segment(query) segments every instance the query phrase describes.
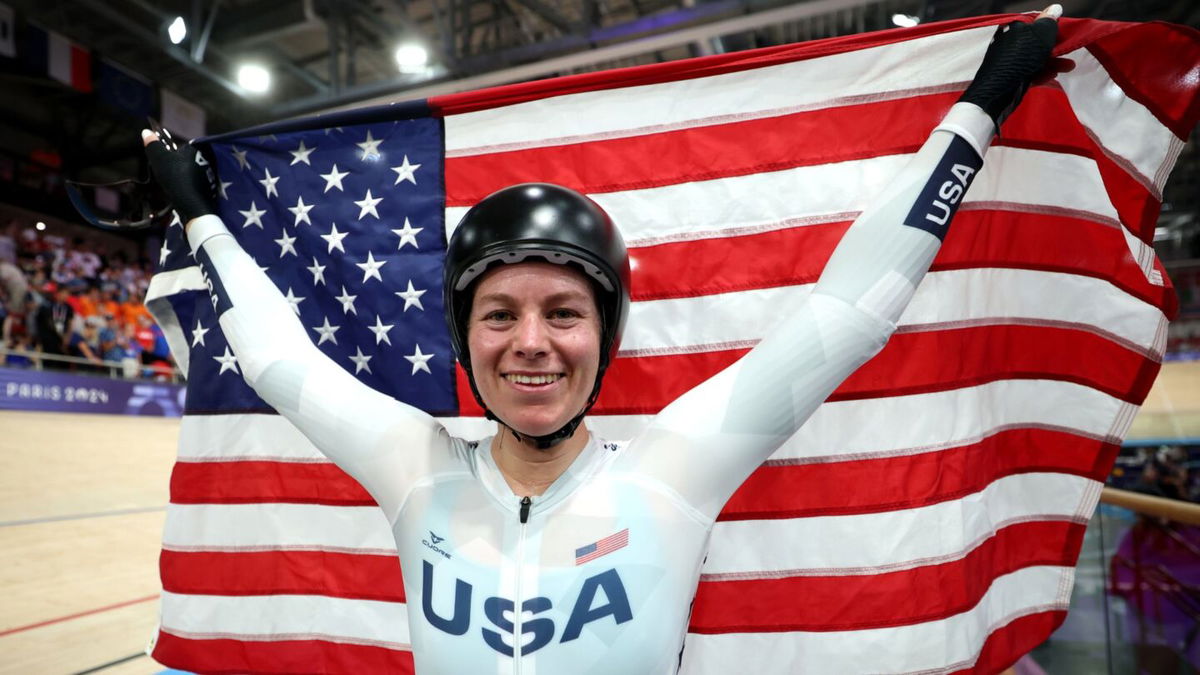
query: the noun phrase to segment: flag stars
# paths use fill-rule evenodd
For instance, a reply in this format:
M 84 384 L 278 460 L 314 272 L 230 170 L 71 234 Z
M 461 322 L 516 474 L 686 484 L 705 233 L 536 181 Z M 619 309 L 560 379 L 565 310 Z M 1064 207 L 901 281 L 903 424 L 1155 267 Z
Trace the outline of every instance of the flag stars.
M 307 165 L 311 166 L 309 156 L 317 147 L 309 148 L 307 147 L 302 139 L 296 150 L 289 151 L 293 158 L 290 165 L 294 165 L 301 162 Z
M 314 256 L 312 266 L 306 268 L 313 276 L 313 280 L 314 286 L 323 284 L 325 283 L 324 274 L 326 267 L 320 265 Z
M 219 376 L 227 371 L 231 371 L 236 374 L 240 374 L 237 365 L 237 358 L 231 353 L 230 348 L 226 346 L 223 355 L 211 357 L 220 364 Z
M 335 335 L 336 331 L 340 329 L 340 325 L 331 325 L 327 317 L 325 317 L 322 326 L 312 327 L 312 330 L 316 331 L 319 336 L 317 347 L 328 341 L 336 345 L 338 344 Z
M 282 258 L 289 253 L 293 255 L 298 255 L 295 246 L 296 237 L 289 237 L 286 232 L 283 232 L 281 238 L 273 240 L 276 243 L 281 246 L 280 258 Z
M 339 232 L 336 228 L 336 224 L 331 222 L 331 229 L 330 234 L 320 235 L 328 244 L 328 253 L 332 253 L 335 248 L 345 254 L 345 250 L 342 241 L 349 233 L 347 232 Z
M 410 375 L 414 375 L 419 371 L 423 370 L 424 372 L 432 374 L 427 363 L 435 354 L 423 354 L 420 349 L 419 344 L 416 344 L 413 355 L 406 355 L 403 357 L 412 364 L 412 370 Z
M 210 329 L 203 328 L 201 321 L 197 319 L 197 323 L 192 335 L 192 347 L 201 346 L 206 346 L 204 342 L 204 336 Z
M 394 293 L 405 301 L 403 311 L 407 311 L 410 306 L 415 306 L 423 312 L 424 308 L 420 300 L 421 296 L 427 292 L 425 289 L 415 289 L 411 280 L 409 280 L 405 291 Z
M 225 181 L 220 181 L 218 186 L 221 199 L 228 200 L 227 188 L 231 186 L 233 182 Z
M 360 347 L 356 347 L 356 354 L 349 357 L 351 361 L 355 364 L 355 375 L 364 370 L 369 373 L 372 373 L 368 363 L 372 356 L 363 354 Z
M 312 225 L 312 223 L 308 213 L 314 208 L 315 204 L 307 205 L 303 202 L 303 197 L 299 195 L 296 206 L 287 208 L 295 217 L 294 226 L 298 226 L 302 222 Z
M 269 199 L 272 195 L 278 197 L 278 190 L 275 184 L 280 180 L 280 176 L 272 176 L 270 173 L 269 168 L 264 168 L 265 178 L 258 181 L 259 183 L 263 185 L 266 191 L 266 195 Z
M 181 217 L 177 210 L 172 210 L 172 219 L 168 226 L 169 227 L 178 226 L 182 226 Z
M 171 254 L 172 250 L 166 246 L 165 242 L 160 250 L 160 256 L 159 263 L 160 267 L 165 265 L 168 258 Z
M 300 313 L 299 304 L 306 298 L 303 296 L 295 296 L 291 287 L 289 286 L 288 290 L 284 298 L 298 317 Z
M 356 266 L 363 270 L 364 275 L 362 283 L 366 283 L 370 278 L 374 278 L 382 282 L 382 278 L 379 269 L 389 261 L 385 260 L 377 261 L 373 258 L 373 253 L 369 251 L 367 261 L 363 263 L 355 263 Z
M 348 293 L 347 289 L 343 286 L 342 291 L 342 295 L 334 297 L 342 304 L 342 306 L 344 313 L 348 314 L 352 313 L 356 315 L 357 313 L 354 303 L 357 297 Z
M 415 171 L 422 165 L 418 164 L 410 164 L 407 155 L 405 155 L 401 165 L 396 167 L 391 167 L 392 171 L 396 172 L 397 176 L 394 185 L 398 185 L 401 182 L 407 180 L 416 186 Z
M 369 129 L 364 141 L 355 145 L 360 148 L 361 152 L 360 158 L 364 161 L 374 159 L 378 159 L 380 155 L 378 148 L 382 141 L 382 139 L 377 140 L 373 138 L 371 131 Z
M 380 218 L 376 207 L 383 199 L 382 197 L 378 198 L 374 198 L 369 188 L 365 196 L 362 200 L 354 201 L 355 204 L 360 207 L 360 213 L 357 220 L 362 220 L 368 213 L 378 219 Z
M 391 343 L 387 334 L 394 326 L 394 324 L 383 324 L 380 316 L 377 315 L 375 325 L 367 327 L 375 336 L 377 345 L 383 342 L 387 343 L 390 347 Z
M 414 248 L 420 249 L 415 236 L 425 228 L 413 228 L 410 223 L 408 218 L 405 218 L 403 229 L 391 229 L 393 233 L 400 237 L 398 250 L 403 249 L 406 243 L 411 243 Z
M 268 212 L 265 210 L 258 210 L 256 206 L 256 202 L 253 200 L 248 211 L 238 211 L 245 219 L 243 225 L 243 229 L 252 225 L 256 225 L 260 230 L 264 228 L 261 217 Z
M 326 193 L 331 189 L 336 187 L 340 191 L 344 191 L 342 180 L 345 176 L 349 175 L 349 172 L 339 172 L 336 163 L 335 163 L 329 173 L 320 175 L 326 182 L 324 192 Z
M 247 156 L 247 151 L 243 150 L 239 150 L 236 146 L 231 146 L 232 150 L 231 151 L 239 165 L 239 169 L 248 169 L 249 167 Z

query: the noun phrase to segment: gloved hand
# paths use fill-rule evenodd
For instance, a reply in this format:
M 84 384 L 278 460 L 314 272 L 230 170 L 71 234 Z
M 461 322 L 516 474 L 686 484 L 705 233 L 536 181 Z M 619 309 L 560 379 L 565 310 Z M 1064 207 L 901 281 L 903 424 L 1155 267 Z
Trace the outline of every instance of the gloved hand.
M 142 135 L 147 156 L 154 176 L 169 198 L 184 224 L 199 216 L 217 213 L 216 201 L 217 185 L 215 173 L 206 159 L 190 143 L 180 148 L 164 129 L 163 138 L 149 130 L 143 130 Z
M 1057 19 L 1062 10 L 1060 5 L 1050 5 L 1033 23 L 1013 22 L 998 29 L 972 82 L 958 101 L 976 104 L 991 117 L 997 129 L 1018 105 L 1034 78 L 1045 68 L 1055 42 L 1057 33 Z

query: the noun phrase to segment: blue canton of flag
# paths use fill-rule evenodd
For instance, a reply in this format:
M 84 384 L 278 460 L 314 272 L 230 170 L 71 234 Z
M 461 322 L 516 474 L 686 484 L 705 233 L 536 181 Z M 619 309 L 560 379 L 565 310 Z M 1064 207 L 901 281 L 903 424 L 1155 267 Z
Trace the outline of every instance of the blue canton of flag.
M 444 197 L 442 186 L 442 132 L 440 119 L 420 118 L 217 140 L 209 144 L 220 182 L 219 215 L 247 253 L 263 268 L 297 313 L 314 343 L 328 356 L 367 385 L 434 414 L 457 414 L 452 353 L 443 315 L 441 280 L 445 250 Z M 190 345 L 187 413 L 270 410 L 246 384 L 217 322 L 212 300 L 204 292 L 173 295 L 170 300 Z M 168 228 L 160 265 L 163 270 L 181 269 L 197 264 L 177 222 Z

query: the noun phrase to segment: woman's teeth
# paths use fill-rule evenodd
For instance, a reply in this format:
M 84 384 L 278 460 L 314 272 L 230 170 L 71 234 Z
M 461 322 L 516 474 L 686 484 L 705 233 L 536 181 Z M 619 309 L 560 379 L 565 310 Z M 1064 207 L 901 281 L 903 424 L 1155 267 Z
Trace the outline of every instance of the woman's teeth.
M 531 385 L 540 385 L 553 383 L 564 376 L 561 374 L 554 374 L 531 376 L 527 375 L 509 374 L 504 376 L 508 380 L 513 383 Z

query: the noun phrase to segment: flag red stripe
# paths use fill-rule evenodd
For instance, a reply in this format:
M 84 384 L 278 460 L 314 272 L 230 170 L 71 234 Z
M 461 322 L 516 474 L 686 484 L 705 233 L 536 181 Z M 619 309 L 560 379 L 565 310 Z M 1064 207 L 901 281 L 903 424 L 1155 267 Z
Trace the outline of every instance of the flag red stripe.
M 965 446 L 890 458 L 822 462 L 818 464 L 767 464 L 757 469 L 721 510 L 720 520 L 747 520 L 882 512 L 946 501 L 984 489 L 993 480 L 1018 473 L 1042 471 L 1073 474 L 1100 480 L 1116 455 L 1117 446 L 1062 431 L 1043 429 L 1008 429 Z M 168 591 L 191 592 L 175 566 L 188 564 L 188 573 L 204 575 L 204 568 L 231 587 L 243 587 L 255 595 L 272 592 L 270 584 L 339 596 L 349 592 L 292 580 L 293 575 L 308 571 L 308 566 L 345 560 L 353 565 L 387 565 L 388 555 L 373 562 L 370 556 L 315 551 L 259 552 L 252 554 L 204 554 L 216 557 L 198 564 L 192 554 L 164 550 L 162 561 L 163 583 Z M 287 478 L 293 470 L 314 466 L 280 462 L 255 472 L 262 480 L 245 477 L 229 485 L 227 477 L 237 475 L 245 461 L 202 462 L 188 466 L 185 485 L 172 498 L 173 503 L 323 503 L 325 492 L 362 490 L 353 478 L 329 464 L 326 480 L 317 492 L 305 492 L 303 479 L 293 486 Z M 629 542 L 628 536 L 601 540 L 595 545 Z M 369 506 L 374 503 L 364 494 L 365 501 L 352 506 Z M 221 585 L 205 583 L 202 589 L 220 589 Z M 381 591 L 389 597 L 404 590 Z M 262 574 L 249 572 L 264 565 Z M 212 595 L 225 595 L 215 590 L 205 590 Z M 168 574 L 176 581 L 166 586 Z M 846 490 L 845 485 L 857 485 L 855 490 Z
M 1186 141 L 1200 119 L 1200 97 L 1181 95 L 1188 87 L 1182 83 L 1195 82 L 1200 73 L 1200 35 L 1193 27 L 1158 22 L 1129 25 L 1126 29 L 1106 36 L 1087 45 L 1089 52 L 1104 66 L 1112 80 L 1118 84 L 1126 94 L 1146 107 L 1157 119 L 1180 139 Z M 1133 59 L 1126 56 L 1137 52 L 1143 58 Z
M 1063 622 L 1067 614 L 1066 610 L 1052 610 L 1022 616 L 991 632 L 984 644 L 973 667 L 955 671 L 952 675 L 971 673 L 999 673 L 1016 663 L 1021 657 L 1046 640 Z
M 160 629 L 152 655 L 156 661 L 169 667 L 191 671 L 217 674 L 256 673 L 260 674 L 313 672 L 332 673 L 386 673 L 411 674 L 415 672 L 411 652 L 366 645 L 339 643 L 321 640 L 304 640 L 264 641 L 225 639 L 193 639 L 180 637 Z
M 172 471 L 170 491 L 171 503 L 182 504 L 208 503 L 225 504 L 269 502 L 322 504 L 336 506 L 370 506 L 376 503 L 360 484 L 332 463 L 309 463 L 262 461 L 231 461 L 227 462 L 177 462 Z
M 895 334 L 881 353 L 849 377 L 833 394 L 829 400 L 859 399 L 941 391 L 1006 379 L 1050 379 L 1079 383 L 1134 403 L 1143 400 L 1160 365 L 1099 335 L 1079 330 L 1045 326 L 1002 325 Z M 617 359 L 609 371 L 595 410 L 599 414 L 652 414 L 741 357 L 746 348 L 699 353 Z M 462 401 L 462 415 L 483 414 L 474 401 Z M 467 391 L 464 375 L 460 372 L 460 392 Z
M 1124 167 L 1108 155 L 1103 150 L 1080 124 L 1061 124 L 1062 118 L 1073 119 L 1076 115 L 1065 94 L 1058 85 L 1032 88 L 1020 106 L 1006 122 L 1001 135 L 994 139 L 993 145 L 1025 148 L 1050 152 L 1066 152 L 1089 157 L 1096 162 L 1109 200 L 1117 211 L 1123 224 L 1144 241 L 1151 243 L 1161 204 L 1158 197 Z
M 160 558 L 160 574 L 164 590 L 181 594 L 234 596 L 245 595 L 317 595 L 394 602 L 406 602 L 398 557 L 391 555 L 372 555 L 314 551 L 204 552 L 182 552 L 163 549 Z
M 734 122 L 621 138 L 596 140 L 446 159 L 445 171 L 448 206 L 466 206 L 507 185 L 531 181 L 550 181 L 590 193 L 632 190 L 881 156 L 915 152 L 958 95 L 952 92 L 808 111 L 774 117 Z M 1078 155 L 1095 160 L 1111 200 L 1123 221 L 1144 240 L 1149 242 L 1160 203 L 1152 193 L 1099 148 L 1081 127 L 1056 123 L 1062 117 L 1074 114 L 1064 93 L 1057 85 L 1032 88 L 1016 113 L 1005 123 L 1004 134 L 994 144 Z M 829 143 L 794 143 L 798 139 L 828 139 Z M 888 125 L 878 125 L 878 119 L 889 119 Z
M 1023 568 L 1042 565 L 1074 565 L 1085 530 L 1084 524 L 1039 521 L 1013 524 L 1003 528 L 959 560 L 898 571 L 861 575 L 797 576 L 787 578 L 701 582 L 688 631 L 705 634 L 753 632 L 830 631 L 858 630 L 915 624 L 947 618 L 972 608 L 981 600 L 995 578 Z M 798 598 L 797 602 L 777 602 L 778 598 Z
M 1120 447 L 1061 431 L 1031 428 L 1004 430 L 978 442 L 945 450 L 893 457 L 795 465 L 766 464 L 755 471 L 726 504 L 718 519 L 724 521 L 859 514 L 909 509 L 952 500 L 978 492 L 1003 476 L 1032 472 L 1057 472 L 1103 480 Z
M 724 123 L 649 134 L 463 157 L 446 157 L 446 206 L 468 206 L 500 188 L 517 183 L 539 180 L 563 184 L 588 193 L 604 193 L 755 174 L 761 172 L 915 152 L 959 95 L 948 93 L 814 110 L 760 119 Z M 836 138 L 836 142 L 799 144 L 799 139 Z
M 1012 268 L 1066 273 L 1104 279 L 1145 302 L 1160 306 L 1170 292 L 1164 287 L 1151 285 L 1130 255 L 1122 232 L 1116 227 L 1066 215 L 1019 212 L 987 209 L 960 211 L 934 263 L 934 271 L 979 268 Z M 632 248 L 630 252 L 636 268 L 632 284 L 633 301 L 690 297 L 816 282 L 822 268 L 850 223 L 845 221 L 796 227 L 734 237 L 691 240 Z M 1061 250 L 1073 250 L 1077 254 L 1064 258 Z

